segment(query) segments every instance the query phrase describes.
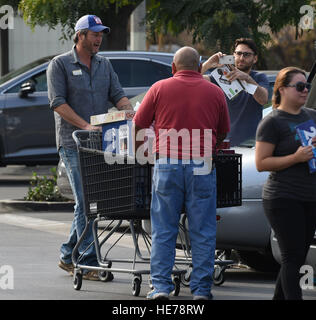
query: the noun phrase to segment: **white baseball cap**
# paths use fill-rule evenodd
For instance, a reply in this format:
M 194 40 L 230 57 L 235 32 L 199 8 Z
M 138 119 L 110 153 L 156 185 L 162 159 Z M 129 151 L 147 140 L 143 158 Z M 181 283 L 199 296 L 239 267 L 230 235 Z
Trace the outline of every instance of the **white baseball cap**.
M 76 32 L 83 29 L 88 29 L 92 31 L 96 32 L 105 31 L 103 32 L 108 33 L 110 32 L 110 28 L 106 26 L 103 25 L 101 19 L 98 17 L 94 15 L 84 15 L 86 16 L 82 16 L 77 22 L 75 26 L 75 32 Z

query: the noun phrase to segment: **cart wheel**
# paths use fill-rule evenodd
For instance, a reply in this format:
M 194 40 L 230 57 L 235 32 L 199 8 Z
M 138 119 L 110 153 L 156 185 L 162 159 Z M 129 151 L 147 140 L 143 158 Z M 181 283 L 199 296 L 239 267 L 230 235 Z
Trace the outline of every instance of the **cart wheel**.
M 192 270 L 190 269 L 188 269 L 186 273 L 181 274 L 181 282 L 184 286 L 188 287 L 190 284 L 190 279 Z
M 76 271 L 74 272 L 73 281 L 73 285 L 75 290 L 80 290 L 82 285 L 82 277 L 83 277 L 81 272 L 80 271 Z
M 134 276 L 132 287 L 132 292 L 133 296 L 139 296 L 141 288 L 141 283 L 142 281 L 140 276 L 136 276 L 135 278 Z
M 173 291 L 172 294 L 174 296 L 178 296 L 180 292 L 180 284 L 181 282 L 179 276 L 173 276 L 172 283 L 173 281 L 174 286 L 175 286 Z
M 215 266 L 214 268 L 213 277 L 213 281 L 214 285 L 219 286 L 225 282 L 225 273 L 224 275 L 225 270 L 219 266 Z
M 98 273 L 98 274 L 100 281 L 105 282 L 109 282 L 113 280 L 114 278 L 114 274 L 113 276 L 112 272 L 108 271 L 104 271 L 100 270 Z

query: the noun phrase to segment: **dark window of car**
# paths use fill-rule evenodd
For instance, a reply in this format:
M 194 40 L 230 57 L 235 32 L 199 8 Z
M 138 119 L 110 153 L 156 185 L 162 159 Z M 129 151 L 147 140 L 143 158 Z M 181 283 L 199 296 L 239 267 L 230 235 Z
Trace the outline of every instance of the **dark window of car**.
M 2 84 L 14 78 L 15 77 L 20 75 L 25 72 L 29 71 L 29 70 L 38 66 L 42 64 L 51 60 L 54 56 L 47 56 L 49 57 L 45 57 L 32 62 L 22 67 L 12 71 L 9 73 L 5 75 L 0 78 L 0 84 Z
M 40 73 L 33 76 L 29 79 L 22 82 L 14 86 L 5 92 L 8 93 L 18 93 L 21 87 L 21 85 L 29 80 L 33 80 L 35 84 L 35 91 L 38 92 L 43 92 L 47 91 L 47 81 L 46 72 L 45 70 Z
M 112 65 L 119 78 L 122 87 L 148 87 L 157 81 L 163 79 L 168 78 L 172 76 L 171 70 L 171 66 L 160 64 L 152 61 L 138 60 L 112 59 L 110 60 Z

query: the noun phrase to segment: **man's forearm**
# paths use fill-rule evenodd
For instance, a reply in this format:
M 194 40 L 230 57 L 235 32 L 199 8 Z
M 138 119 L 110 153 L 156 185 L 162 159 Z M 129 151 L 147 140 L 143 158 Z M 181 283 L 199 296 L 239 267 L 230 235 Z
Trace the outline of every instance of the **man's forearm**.
M 268 90 L 266 88 L 262 87 L 257 84 L 258 87 L 253 95 L 254 98 L 259 104 L 264 105 L 268 102 Z
M 218 67 L 219 63 L 219 60 L 221 56 L 223 56 L 224 55 L 220 52 L 217 53 L 213 55 L 206 61 L 202 64 L 201 71 L 202 76 L 207 70 L 211 68 L 214 68 Z
M 128 98 L 126 97 L 121 98 L 117 103 L 116 106 L 118 110 L 133 110 L 133 108 Z
M 257 86 L 257 88 L 254 94 L 253 95 L 254 98 L 259 104 L 264 105 L 268 102 L 268 90 L 265 88 L 261 86 L 246 72 L 244 72 L 240 70 L 235 67 L 233 67 L 231 72 L 226 76 L 229 81 L 233 81 L 237 79 L 241 81 L 243 80 L 250 84 Z
M 246 82 L 257 86 L 257 88 L 254 94 L 253 95 L 254 98 L 259 104 L 264 105 L 268 102 L 268 91 L 266 88 L 262 87 L 249 75 L 247 76 Z
M 63 119 L 74 126 L 83 130 L 95 130 L 98 128 L 94 126 L 92 126 L 78 115 L 68 104 L 62 104 L 54 109 L 54 111 L 58 113 Z

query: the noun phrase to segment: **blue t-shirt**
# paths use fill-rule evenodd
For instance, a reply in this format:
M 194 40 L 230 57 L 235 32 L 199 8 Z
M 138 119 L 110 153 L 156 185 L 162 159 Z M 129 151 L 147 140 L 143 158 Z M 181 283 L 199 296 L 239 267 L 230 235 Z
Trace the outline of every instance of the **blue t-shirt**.
M 258 124 L 262 118 L 262 105 L 257 102 L 253 97 L 254 96 L 244 91 L 242 91 L 234 98 L 230 100 L 226 97 L 228 106 L 231 124 L 231 129 L 227 137 L 230 141 L 230 146 L 237 146 L 246 141 L 251 139 L 255 140 L 256 131 Z M 267 89 L 267 91 L 269 87 L 269 83 L 268 79 L 265 74 L 254 71 L 250 71 L 250 76 L 255 80 L 258 85 Z M 212 82 L 216 83 L 216 81 L 212 78 Z

